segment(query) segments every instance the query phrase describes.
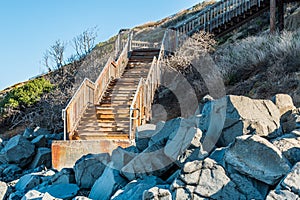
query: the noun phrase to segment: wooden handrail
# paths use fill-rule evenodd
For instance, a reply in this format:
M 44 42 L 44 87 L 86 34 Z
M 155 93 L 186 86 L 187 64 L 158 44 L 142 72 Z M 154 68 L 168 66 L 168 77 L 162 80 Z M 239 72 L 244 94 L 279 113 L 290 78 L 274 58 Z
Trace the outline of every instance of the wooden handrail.
M 64 121 L 64 140 L 68 139 L 68 135 L 73 134 L 83 114 L 87 108 L 89 104 L 93 104 L 99 101 L 103 95 L 107 88 L 107 87 L 112 79 L 120 77 L 124 71 L 128 61 L 128 55 L 129 37 L 126 44 L 122 49 L 122 53 L 118 57 L 116 63 L 111 55 L 108 60 L 106 64 L 98 77 L 95 82 L 95 83 L 90 80 L 86 78 L 84 80 L 79 87 L 67 105 L 65 109 L 62 110 L 62 117 Z
M 197 14 L 187 19 L 173 27 L 177 32 L 183 34 L 190 35 L 197 31 L 202 30 L 209 32 L 212 32 L 212 30 L 220 27 L 226 23 L 232 20 L 232 18 L 236 17 L 243 14 L 249 10 L 253 7 L 260 7 L 265 0 L 223 0 L 208 6 Z
M 86 78 L 85 78 L 75 93 L 73 97 L 69 102 L 65 109 L 63 109 L 62 113 L 64 121 L 64 138 L 66 141 L 67 137 L 67 133 L 72 133 L 80 120 L 83 113 L 89 104 L 93 104 L 94 102 L 94 94 L 95 84 L 90 80 Z

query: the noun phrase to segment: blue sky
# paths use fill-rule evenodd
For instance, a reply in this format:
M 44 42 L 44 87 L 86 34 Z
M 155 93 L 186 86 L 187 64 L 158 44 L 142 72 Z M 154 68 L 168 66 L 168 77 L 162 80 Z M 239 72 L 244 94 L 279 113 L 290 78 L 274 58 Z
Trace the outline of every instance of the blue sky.
M 32 77 L 46 71 L 46 68 L 42 66 L 42 58 L 45 51 L 58 39 L 67 42 L 87 29 L 96 26 L 98 27 L 98 35 L 97 42 L 104 41 L 117 33 L 122 28 L 130 28 L 151 21 L 155 21 L 163 18 L 182 10 L 190 7 L 200 2 L 199 0 L 107 0 L 8 0 L 0 0 L 0 90 L 5 88 L 15 83 L 27 80 Z M 67 48 L 72 51 L 71 44 Z

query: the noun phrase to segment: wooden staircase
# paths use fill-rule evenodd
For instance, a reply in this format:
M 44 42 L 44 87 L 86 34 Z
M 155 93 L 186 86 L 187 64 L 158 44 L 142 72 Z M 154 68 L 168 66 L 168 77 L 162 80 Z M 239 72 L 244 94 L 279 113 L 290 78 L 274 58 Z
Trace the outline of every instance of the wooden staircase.
M 130 107 L 141 77 L 146 78 L 152 63 L 154 57 L 158 57 L 160 49 L 138 49 L 128 53 L 130 54 L 128 63 L 123 74 L 120 78 L 111 80 L 103 96 L 100 101 L 93 105 L 89 105 L 82 117 L 76 130 L 76 139 L 85 140 L 114 139 L 129 139 Z

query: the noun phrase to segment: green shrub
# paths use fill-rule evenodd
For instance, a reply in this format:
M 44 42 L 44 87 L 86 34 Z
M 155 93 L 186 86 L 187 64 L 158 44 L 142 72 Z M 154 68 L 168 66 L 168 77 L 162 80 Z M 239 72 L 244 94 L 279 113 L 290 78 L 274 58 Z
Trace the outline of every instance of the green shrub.
M 0 107 L 3 108 L 13 108 L 28 107 L 34 104 L 39 101 L 43 93 L 45 93 L 50 92 L 53 87 L 53 85 L 47 80 L 43 78 L 38 78 L 40 79 L 35 79 L 31 81 L 20 87 L 14 89 L 9 92 L 6 95 L 2 101 L 0 101 Z

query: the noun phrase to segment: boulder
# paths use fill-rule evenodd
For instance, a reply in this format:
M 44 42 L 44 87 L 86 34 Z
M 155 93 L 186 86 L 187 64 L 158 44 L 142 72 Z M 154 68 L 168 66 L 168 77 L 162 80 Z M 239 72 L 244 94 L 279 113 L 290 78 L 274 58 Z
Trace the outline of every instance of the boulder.
M 21 200 L 42 200 L 44 196 L 44 194 L 36 190 L 31 190 L 29 191 L 23 196 Z
M 234 141 L 237 136 L 245 135 L 249 134 L 253 134 L 269 138 L 273 138 L 277 137 L 281 134 L 280 125 L 280 111 L 272 101 L 268 100 L 260 100 L 252 99 L 242 96 L 228 95 L 227 100 L 226 117 L 224 127 L 222 133 L 218 142 L 218 145 L 223 146 L 227 146 Z M 207 123 L 204 121 L 203 124 Z
M 281 116 L 287 112 L 292 110 L 295 109 L 295 106 L 294 106 L 292 98 L 287 94 L 277 94 L 273 97 L 272 98 L 272 102 L 276 105 L 280 112 L 280 116 Z
M 195 198 L 198 199 L 204 198 L 221 199 L 239 199 L 245 199 L 245 196 L 236 189 L 238 187 L 230 179 L 223 168 L 210 158 L 206 158 L 205 160 L 200 160 L 186 163 L 183 168 L 180 175 L 174 182 L 171 187 L 173 194 L 173 198 L 178 199 L 182 198 L 189 199 Z
M 113 163 L 114 169 L 119 170 L 120 170 L 132 160 L 138 153 L 138 151 L 136 147 L 133 146 L 125 148 L 119 147 L 114 150 L 113 151 L 111 156 L 111 160 Z
M 102 174 L 104 170 L 109 162 L 110 159 L 109 154 L 105 153 L 101 154 L 90 154 L 86 155 L 81 158 L 76 162 L 74 167 L 76 183 L 81 188 L 85 188 L 87 189 L 92 187 L 94 183 Z
M 131 181 L 140 178 L 151 175 L 157 176 L 161 176 L 167 171 L 174 165 L 173 161 L 167 156 L 164 153 L 164 146 L 166 142 L 167 141 L 161 140 L 160 143 L 158 142 L 147 148 L 146 150 L 139 154 L 135 157 L 126 165 L 122 168 L 121 172 L 127 179 Z
M 142 199 L 144 191 L 149 189 L 153 187 L 158 184 L 162 183 L 162 180 L 161 180 L 156 177 L 152 176 L 148 176 L 143 179 L 141 179 L 135 180 L 129 183 L 120 191 L 119 191 L 114 195 L 113 195 L 111 199 L 114 200 L 125 200 L 123 199 L 131 200 Z
M 47 135 L 51 134 L 51 132 L 44 128 L 38 127 L 36 127 L 33 131 L 33 136 L 36 137 L 42 135 Z
M 75 178 L 75 174 L 73 169 L 71 168 L 63 168 L 62 170 L 57 173 L 54 174 L 51 178 L 52 185 L 53 184 L 71 184 L 76 183 Z
M 179 166 L 187 161 L 189 161 L 199 159 L 203 159 L 206 154 L 207 156 L 207 153 L 202 150 L 202 146 L 201 145 L 200 140 L 202 137 L 202 131 L 199 129 L 195 127 L 195 122 L 193 121 L 183 119 L 178 130 L 170 134 L 169 138 L 165 147 L 164 148 L 164 154 L 169 157 L 172 161 L 177 163 Z
M 282 126 L 283 131 L 286 133 L 292 132 L 292 131 L 296 129 L 300 129 L 300 108 L 286 112 L 283 116 L 282 116 L 280 121 Z
M 23 176 L 22 176 L 17 183 L 15 187 L 16 189 L 17 190 L 22 192 L 26 192 L 32 189 L 41 183 L 41 177 L 36 175 L 28 174 Z
M 266 198 L 266 200 L 298 200 L 300 199 L 299 196 L 287 190 L 274 190 L 270 191 L 270 192 Z
M 27 138 L 25 139 L 30 139 L 34 138 L 33 133 L 33 129 L 29 128 L 26 128 L 23 133 L 23 137 Z
M 273 145 L 277 147 L 282 153 L 289 161 L 292 165 L 300 161 L 300 136 L 298 136 L 298 137 L 292 134 L 286 134 L 279 138 L 276 138 L 276 139 L 272 141 Z
M 8 188 L 7 184 L 5 182 L 1 182 L 0 180 L 0 199 L 5 199 L 7 194 Z
M 142 200 L 172 200 L 172 196 L 169 190 L 167 189 L 156 187 L 154 187 L 149 189 L 145 191 L 144 191 Z
M 147 124 L 140 126 L 136 128 L 135 136 L 135 140 L 136 146 L 137 148 L 140 152 L 144 150 L 148 147 L 148 143 L 151 137 L 155 134 L 156 134 L 155 129 L 156 131 L 156 125 L 152 124 Z
M 154 135 L 151 138 L 148 144 L 148 148 L 149 147 L 155 144 L 160 142 L 162 143 L 166 143 L 170 134 L 177 131 L 179 129 L 181 122 L 181 120 L 184 118 L 174 118 L 176 119 L 172 119 L 164 123 L 165 122 L 160 122 L 159 126 L 157 123 L 157 125 L 156 130 Z
M 93 200 L 87 197 L 82 196 L 79 196 L 75 197 L 71 200 Z
M 245 135 L 236 138 L 235 142 L 226 150 L 225 155 L 225 159 L 226 163 L 233 167 L 237 171 L 241 173 L 270 185 L 275 185 L 290 169 L 290 163 L 283 157 L 281 152 L 272 144 L 267 140 L 257 135 Z
M 51 168 L 52 163 L 51 156 L 51 149 L 43 147 L 37 149 L 37 152 L 33 160 L 30 165 L 30 168 L 33 169 L 38 167 L 42 165 L 43 165 L 48 168 Z
M 31 162 L 33 156 L 35 152 L 35 148 L 33 144 L 30 143 L 27 139 L 20 135 L 17 135 L 10 139 L 3 149 L 2 148 L 1 154 L 3 154 L 4 155 L 7 162 L 8 163 L 13 163 L 17 164 L 22 167 L 24 167 Z
M 18 179 L 21 175 L 22 174 L 22 170 L 18 165 L 14 164 L 8 164 L 10 165 L 5 165 L 5 169 L 3 171 L 1 177 L 2 175 L 3 181 L 8 182 Z
M 52 196 L 56 198 L 65 199 L 70 199 L 74 197 L 75 197 L 79 190 L 79 187 L 75 184 L 57 184 L 53 185 L 47 186 L 38 190 L 39 192 L 44 193 L 48 193 Z
M 42 135 L 38 136 L 31 141 L 31 143 L 35 145 L 35 147 L 39 148 L 42 147 L 47 147 L 47 140 L 45 136 L 46 135 Z
M 89 198 L 94 199 L 109 200 L 112 195 L 119 189 L 123 187 L 127 184 L 127 180 L 120 175 L 119 171 L 114 169 L 113 167 L 113 163 L 109 163 L 107 167 L 105 169 L 103 173 L 96 181 L 93 186 L 89 195 Z
M 290 173 L 286 175 L 286 177 L 280 182 L 280 186 L 279 186 L 282 190 L 286 190 L 290 191 L 299 196 L 300 196 L 300 162 L 299 162 L 295 164 L 295 165 L 292 169 Z

